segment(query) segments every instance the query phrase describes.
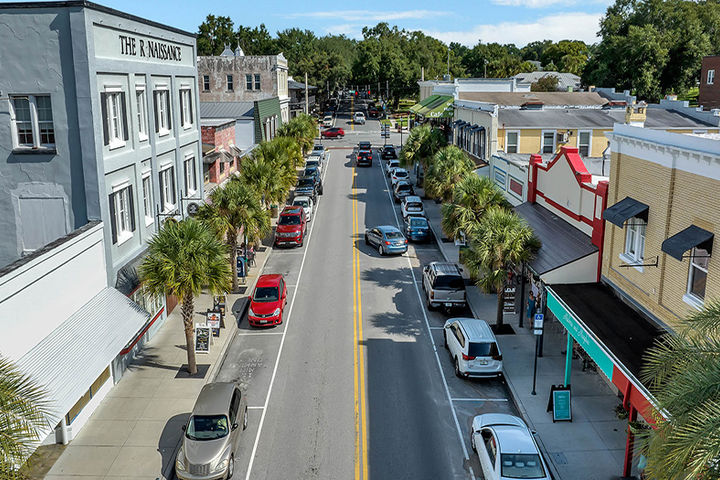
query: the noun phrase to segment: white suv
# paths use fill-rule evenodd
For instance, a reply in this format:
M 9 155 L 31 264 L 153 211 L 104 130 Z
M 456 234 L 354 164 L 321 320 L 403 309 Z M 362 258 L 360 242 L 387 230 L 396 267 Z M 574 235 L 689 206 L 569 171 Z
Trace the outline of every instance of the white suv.
M 410 216 L 425 216 L 424 206 L 420 197 L 418 196 L 408 196 L 404 197 L 401 203 L 401 213 L 403 218 Z
M 447 348 L 454 363 L 455 374 L 459 377 L 493 377 L 502 375 L 502 356 L 494 334 L 485 320 L 470 318 L 451 318 L 445 323 L 443 331 L 445 349 Z
M 358 124 L 362 124 L 363 126 L 366 122 L 365 116 L 363 112 L 356 112 L 354 115 L 353 119 L 353 123 Z

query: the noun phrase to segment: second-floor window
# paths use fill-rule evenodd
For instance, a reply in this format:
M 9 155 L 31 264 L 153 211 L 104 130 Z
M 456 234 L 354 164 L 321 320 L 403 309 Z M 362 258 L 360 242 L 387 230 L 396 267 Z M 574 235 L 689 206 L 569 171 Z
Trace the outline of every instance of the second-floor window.
M 227 86 L 227 90 L 229 91 L 233 91 L 234 89 L 233 81 L 233 77 L 232 75 L 228 75 L 226 76 Z
M 260 90 L 261 88 L 261 78 L 260 74 L 254 74 L 255 85 L 254 86 L 255 90 Z
M 188 195 L 195 194 L 197 187 L 195 164 L 195 157 L 190 157 L 185 160 L 184 164 L 185 174 L 185 190 Z M 223 163 L 221 160 L 221 164 Z
M 136 88 L 136 102 L 137 116 L 138 132 L 138 136 L 141 141 L 147 140 L 148 136 L 146 102 L 145 87 Z
M 583 156 L 589 156 L 591 150 L 590 146 L 591 142 L 591 131 L 579 131 L 578 134 L 578 146 L 579 154 Z
M 252 90 L 253 88 L 253 83 L 252 74 L 247 74 L 245 75 L 246 79 L 246 89 L 248 90 Z
M 715 69 L 709 69 L 707 72 L 707 84 L 714 84 Z
M 506 139 L 506 153 L 518 153 L 519 136 L 519 132 L 507 132 Z
M 203 90 L 206 91 L 210 91 L 210 79 L 209 75 L 203 75 Z
M 11 104 L 11 117 L 14 149 L 29 149 L 54 148 L 55 144 L 54 128 L 50 95 L 28 95 L 26 96 L 10 96 Z
M 113 244 L 121 244 L 131 238 L 136 228 L 135 223 L 134 206 L 133 189 L 131 184 L 115 191 L 109 195 L 109 201 L 110 209 L 112 238 Z
M 554 153 L 555 149 L 555 131 L 544 131 L 542 134 L 542 142 L 541 153 L 545 154 L 546 153 Z
M 169 134 L 171 127 L 171 114 L 169 93 L 167 89 L 159 89 L 154 92 L 154 102 L 156 122 L 156 133 L 162 135 Z
M 646 222 L 640 218 L 629 218 L 626 228 L 625 255 L 630 263 L 642 263 L 644 256 L 645 240 Z
M 151 173 L 149 171 L 143 174 L 142 181 L 142 188 L 144 211 L 145 220 L 146 226 L 152 224 L 154 219 L 153 214 L 152 192 Z
M 182 88 L 180 91 L 180 102 L 181 124 L 184 128 L 190 128 L 193 123 L 192 97 L 190 88 Z
M 160 204 L 165 213 L 174 209 L 176 201 L 176 193 L 174 175 L 174 166 L 170 166 L 160 171 L 159 179 L 160 187 Z
M 704 301 L 709 259 L 709 254 L 708 250 L 696 247 L 691 250 L 688 284 L 687 290 L 687 294 L 700 302 Z
M 104 144 L 111 149 L 124 146 L 129 137 L 128 132 L 125 96 L 124 92 L 112 90 L 101 93 L 102 111 L 103 116 Z

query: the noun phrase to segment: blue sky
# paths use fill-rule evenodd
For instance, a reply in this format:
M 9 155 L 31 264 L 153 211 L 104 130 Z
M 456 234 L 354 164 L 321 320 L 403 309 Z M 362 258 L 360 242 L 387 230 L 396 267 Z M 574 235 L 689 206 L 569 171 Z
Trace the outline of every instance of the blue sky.
M 271 33 L 290 27 L 308 28 L 320 36 L 329 33 L 341 33 L 360 39 L 362 26 L 384 21 L 410 30 L 421 30 L 446 42 L 455 41 L 472 46 L 480 39 L 485 42 L 516 43 L 519 47 L 533 40 L 579 39 L 591 43 L 597 41 L 598 21 L 611 1 L 604 0 L 452 0 L 443 2 L 420 0 L 368 0 L 361 2 L 310 2 L 282 0 L 249 1 L 237 0 L 186 1 L 154 0 L 96 0 L 101 4 L 173 26 L 194 32 L 207 14 L 228 15 L 237 24 L 255 26 L 263 22 Z

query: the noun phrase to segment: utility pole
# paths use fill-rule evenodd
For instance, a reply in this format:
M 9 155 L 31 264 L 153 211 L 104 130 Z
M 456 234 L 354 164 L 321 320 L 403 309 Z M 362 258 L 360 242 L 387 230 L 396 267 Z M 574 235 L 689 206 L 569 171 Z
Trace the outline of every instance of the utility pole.
M 389 101 L 389 80 L 386 80 L 386 97 Z
M 448 52 L 447 59 L 447 74 L 449 77 L 450 73 L 450 48 L 448 45 L 448 49 L 447 54 Z
M 309 103 L 308 84 L 308 75 L 306 71 L 305 73 L 305 114 L 307 115 L 309 112 Z

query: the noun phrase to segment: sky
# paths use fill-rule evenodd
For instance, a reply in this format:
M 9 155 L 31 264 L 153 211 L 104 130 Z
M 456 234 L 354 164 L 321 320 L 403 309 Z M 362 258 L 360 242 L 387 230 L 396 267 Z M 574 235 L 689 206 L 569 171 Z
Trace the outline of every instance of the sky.
M 352 38 L 362 38 L 362 26 L 373 26 L 382 21 L 410 30 L 420 30 L 445 42 L 457 42 L 471 47 L 481 40 L 485 42 L 512 43 L 521 46 L 536 40 L 549 40 L 576 39 L 591 43 L 598 41 L 599 21 L 611 0 L 453 0 L 439 1 L 417 0 L 365 0 L 361 2 L 349 2 L 270 0 L 261 1 L 227 0 L 94 0 L 101 4 L 195 33 L 207 14 L 230 16 L 236 25 L 256 26 L 263 22 L 273 35 L 279 30 L 294 27 L 313 30 L 319 36 L 327 34 L 344 34 Z

